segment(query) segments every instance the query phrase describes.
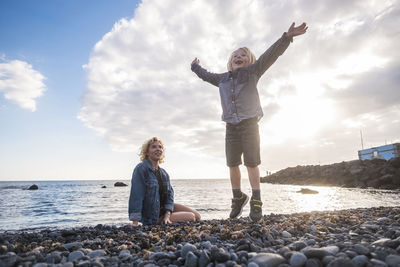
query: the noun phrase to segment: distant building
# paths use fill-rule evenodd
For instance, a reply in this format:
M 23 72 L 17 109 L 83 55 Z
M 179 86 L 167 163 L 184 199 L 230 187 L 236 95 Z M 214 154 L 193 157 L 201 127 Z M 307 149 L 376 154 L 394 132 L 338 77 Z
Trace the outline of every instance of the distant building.
M 400 157 L 400 143 L 392 143 L 394 144 L 385 145 L 377 147 L 374 147 L 366 149 L 360 150 L 358 151 L 358 155 L 360 160 L 364 160 L 378 158 L 388 160 L 392 158 L 399 157 Z

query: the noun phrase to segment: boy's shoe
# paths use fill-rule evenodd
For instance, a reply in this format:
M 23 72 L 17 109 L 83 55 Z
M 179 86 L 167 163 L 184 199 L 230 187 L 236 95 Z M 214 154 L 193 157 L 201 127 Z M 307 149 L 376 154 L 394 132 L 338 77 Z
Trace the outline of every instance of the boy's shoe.
M 262 201 L 260 200 L 255 199 L 251 199 L 250 204 L 250 215 L 249 213 L 250 220 L 254 222 L 258 222 L 262 217 Z
M 240 198 L 232 198 L 232 204 L 231 208 L 232 208 L 230 215 L 231 220 L 232 219 L 237 218 L 241 215 L 243 208 L 247 203 L 249 201 L 249 197 L 245 194 L 243 192 Z

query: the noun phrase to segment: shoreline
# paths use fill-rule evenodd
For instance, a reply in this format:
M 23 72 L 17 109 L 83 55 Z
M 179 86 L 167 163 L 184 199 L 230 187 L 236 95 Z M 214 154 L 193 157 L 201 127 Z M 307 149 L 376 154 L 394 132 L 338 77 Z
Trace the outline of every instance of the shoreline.
M 314 266 L 400 266 L 400 206 L 388 207 L 362 208 L 330 211 L 318 211 L 287 214 L 276 214 L 264 215 L 260 223 L 252 223 L 246 218 L 230 220 L 214 220 L 158 226 L 143 226 L 135 228 L 129 225 L 102 225 L 52 230 L 48 229 L 35 232 L 17 231 L 0 233 L 0 266 L 33 266 L 40 267 L 49 265 L 60 266 L 108 266 L 112 265 L 131 266 L 143 266 L 147 264 L 185 266 L 206 266 L 210 263 L 216 264 L 223 263 L 228 266 L 279 266 L 301 266 L 307 264 Z

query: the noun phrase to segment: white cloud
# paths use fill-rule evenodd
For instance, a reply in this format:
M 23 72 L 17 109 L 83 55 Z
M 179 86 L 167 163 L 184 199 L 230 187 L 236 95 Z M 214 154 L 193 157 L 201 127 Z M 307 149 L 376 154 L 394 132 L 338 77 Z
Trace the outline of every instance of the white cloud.
M 13 60 L 8 62 L 0 62 L 0 92 L 3 92 L 5 98 L 17 104 L 22 108 L 34 111 L 36 110 L 36 99 L 42 95 L 46 89 L 44 82 L 45 78 L 41 73 L 33 69 L 32 65 L 24 61 L 17 60 Z M 4 54 L 0 59 L 5 60 Z
M 400 22 L 400 1 L 285 1 L 242 0 L 238 1 L 212 1 L 145 0 L 136 10 L 133 18 L 120 20 L 94 47 L 89 62 L 85 66 L 88 77 L 88 84 L 79 118 L 89 127 L 102 134 L 115 150 L 136 150 L 143 140 L 154 135 L 162 137 L 174 152 L 188 149 L 211 157 L 224 157 L 224 125 L 220 120 L 221 110 L 218 89 L 200 80 L 190 69 L 190 61 L 199 56 L 202 66 L 213 72 L 226 72 L 226 61 L 232 51 L 241 46 L 249 46 L 258 56 L 282 35 L 293 20 L 297 23 L 308 22 L 310 29 L 306 35 L 296 38 L 282 57 L 271 67 L 260 81 L 259 90 L 265 115 L 261 123 L 263 168 L 276 169 L 299 163 L 331 162 L 340 159 L 356 157 L 357 130 L 344 121 L 359 121 L 363 114 L 386 114 L 391 117 L 379 122 L 370 120 L 365 122 L 368 129 L 374 129 L 384 122 L 390 140 L 399 140 L 400 125 L 394 118 L 399 116 L 399 102 L 392 100 L 398 98 L 398 87 L 400 59 L 397 47 L 400 37 L 394 30 Z

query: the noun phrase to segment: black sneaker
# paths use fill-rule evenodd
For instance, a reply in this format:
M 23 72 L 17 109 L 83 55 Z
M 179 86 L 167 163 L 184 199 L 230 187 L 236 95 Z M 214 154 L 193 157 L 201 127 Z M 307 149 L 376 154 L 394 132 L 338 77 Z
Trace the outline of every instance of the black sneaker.
M 249 197 L 245 194 L 243 192 L 240 198 L 232 198 L 232 204 L 231 208 L 232 208 L 230 215 L 231 220 L 232 219 L 237 218 L 241 215 L 243 208 L 247 203 L 249 201 Z
M 254 222 L 258 222 L 262 217 L 262 201 L 260 200 L 255 199 L 251 199 L 250 204 L 250 215 L 249 213 L 250 220 Z

